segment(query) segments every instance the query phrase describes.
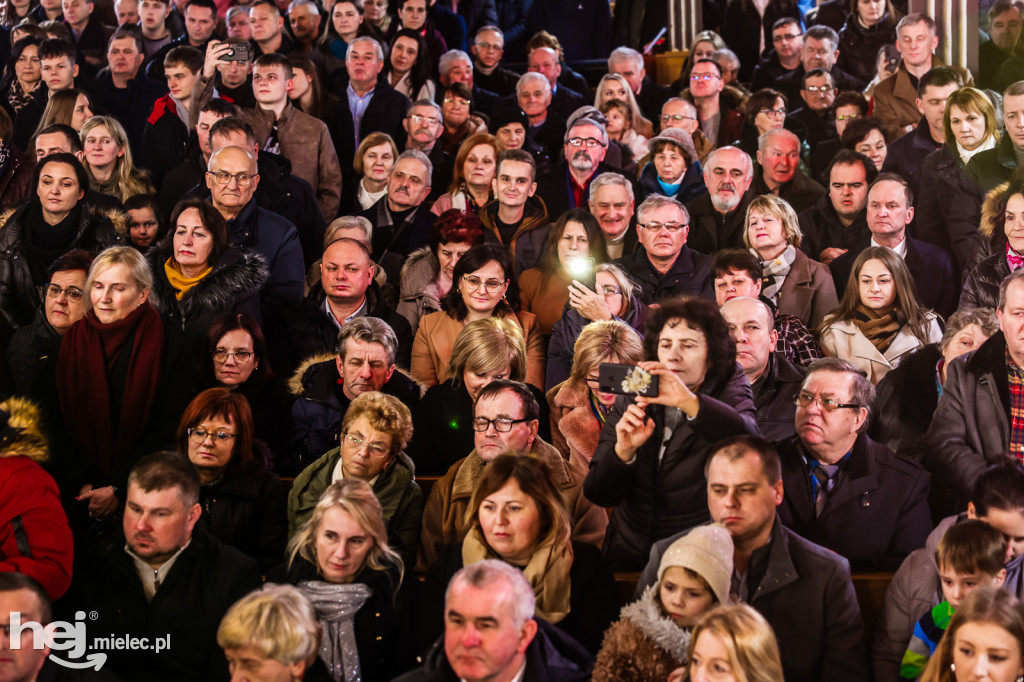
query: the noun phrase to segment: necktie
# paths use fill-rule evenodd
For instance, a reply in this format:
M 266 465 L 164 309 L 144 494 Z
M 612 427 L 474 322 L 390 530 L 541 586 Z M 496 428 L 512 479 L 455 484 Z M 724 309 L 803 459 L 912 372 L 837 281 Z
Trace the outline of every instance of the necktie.
M 812 473 L 819 483 L 815 503 L 816 516 L 820 516 L 824 508 L 828 496 L 834 487 L 835 483 L 835 476 L 839 468 L 838 464 L 830 465 L 820 464 L 812 469 Z

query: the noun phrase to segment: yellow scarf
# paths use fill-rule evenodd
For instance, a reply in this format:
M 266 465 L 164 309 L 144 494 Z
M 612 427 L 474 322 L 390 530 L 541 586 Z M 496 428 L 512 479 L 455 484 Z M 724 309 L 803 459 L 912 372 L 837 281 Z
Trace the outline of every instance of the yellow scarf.
M 192 278 L 187 277 L 181 272 L 179 264 L 170 257 L 164 265 L 165 274 L 169 282 L 174 289 L 176 298 L 179 301 L 187 294 L 189 290 L 212 271 L 212 265 L 208 267 L 196 277 Z
M 528 563 L 524 570 L 524 575 L 533 588 L 536 597 L 535 614 L 553 624 L 557 624 L 567 616 L 570 610 L 570 572 L 573 561 L 573 552 L 571 544 L 568 540 L 556 544 L 557 533 L 549 533 L 547 538 L 541 542 L 532 554 Z M 502 559 L 489 546 L 479 526 L 475 525 L 466 536 L 462 549 L 463 565 L 467 566 L 489 558 Z

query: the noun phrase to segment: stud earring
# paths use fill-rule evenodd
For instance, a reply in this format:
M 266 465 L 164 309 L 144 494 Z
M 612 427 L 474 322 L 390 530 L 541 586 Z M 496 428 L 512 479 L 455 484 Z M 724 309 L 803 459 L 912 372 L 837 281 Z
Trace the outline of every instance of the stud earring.
M 955 663 L 951 663 L 950 666 L 950 668 L 951 672 L 955 673 L 956 671 Z

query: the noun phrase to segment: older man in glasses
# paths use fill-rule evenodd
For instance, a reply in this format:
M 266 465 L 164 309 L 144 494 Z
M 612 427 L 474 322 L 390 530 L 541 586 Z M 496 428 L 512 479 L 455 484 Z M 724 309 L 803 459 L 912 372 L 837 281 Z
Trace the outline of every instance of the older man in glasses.
M 433 564 L 443 544 L 463 541 L 469 529 L 466 519 L 466 513 L 473 491 L 487 464 L 501 454 L 529 455 L 544 460 L 550 470 L 552 481 L 561 492 L 571 518 L 573 539 L 600 546 L 604 538 L 608 518 L 603 509 L 594 505 L 583 496 L 582 485 L 586 472 L 562 458 L 558 450 L 538 437 L 540 408 L 528 385 L 505 379 L 493 380 L 479 391 L 474 407 L 474 450 L 466 457 L 456 462 L 432 488 L 424 510 L 420 550 L 417 570 L 425 570 Z
M 890 449 L 865 435 L 875 390 L 862 371 L 843 359 L 827 358 L 812 363 L 796 397 L 796 436 L 777 445 L 783 468 L 782 481 L 787 492 L 778 510 L 782 523 L 803 537 L 832 550 L 849 560 L 853 571 L 894 571 L 911 551 L 923 546 L 932 527 L 927 499 L 929 487 L 928 475 L 917 463 L 894 454 Z

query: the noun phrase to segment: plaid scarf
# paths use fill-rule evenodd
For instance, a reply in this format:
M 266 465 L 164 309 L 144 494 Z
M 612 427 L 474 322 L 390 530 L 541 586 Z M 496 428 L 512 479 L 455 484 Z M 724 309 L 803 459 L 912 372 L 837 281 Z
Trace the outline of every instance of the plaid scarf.
M 1024 371 L 1012 360 L 1008 348 L 1005 352 L 1007 368 L 1010 402 L 1010 437 L 1009 450 L 1019 460 L 1024 461 Z
M 762 295 L 777 304 L 779 291 L 795 260 L 796 251 L 794 246 L 790 244 L 779 256 L 771 260 L 761 262 L 763 270 L 762 283 Z M 749 249 L 756 257 L 760 258 L 759 254 L 753 248 Z

